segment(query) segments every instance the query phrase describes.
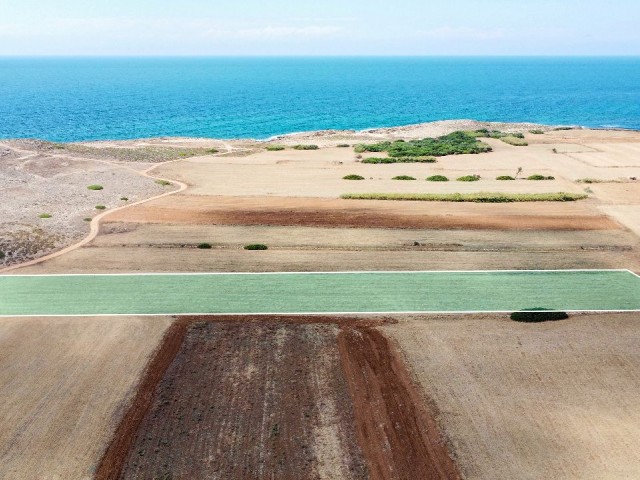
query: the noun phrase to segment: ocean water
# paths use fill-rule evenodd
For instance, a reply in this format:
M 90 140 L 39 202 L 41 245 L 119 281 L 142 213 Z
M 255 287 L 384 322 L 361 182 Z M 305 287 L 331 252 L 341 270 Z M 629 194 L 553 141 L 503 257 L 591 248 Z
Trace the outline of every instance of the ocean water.
M 75 141 L 99 139 L 124 139 L 166 136 L 263 139 L 278 134 L 324 129 L 358 129 L 402 125 L 446 119 L 468 119 L 640 129 L 640 58 L 0 58 L 0 138 L 34 137 L 56 141 Z

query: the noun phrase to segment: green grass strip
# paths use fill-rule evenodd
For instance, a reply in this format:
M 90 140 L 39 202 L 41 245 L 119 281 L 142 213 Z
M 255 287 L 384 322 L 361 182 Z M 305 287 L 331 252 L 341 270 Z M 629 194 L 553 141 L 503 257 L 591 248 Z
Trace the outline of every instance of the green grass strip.
M 499 193 L 481 192 L 468 194 L 458 193 L 443 194 L 431 193 L 417 193 L 413 194 L 395 193 L 351 193 L 340 195 L 344 199 L 369 200 L 421 201 L 463 202 L 484 203 L 502 203 L 525 202 L 564 202 L 581 200 L 588 198 L 588 194 L 566 193 L 562 192 L 554 193 L 521 194 Z
M 471 311 L 512 312 L 534 307 L 565 311 L 580 310 L 640 310 L 640 278 L 628 271 L 595 270 L 589 271 L 402 272 L 238 274 L 194 274 L 120 275 L 0 276 L 0 316 L 80 315 L 207 314 L 409 312 L 467 312 Z

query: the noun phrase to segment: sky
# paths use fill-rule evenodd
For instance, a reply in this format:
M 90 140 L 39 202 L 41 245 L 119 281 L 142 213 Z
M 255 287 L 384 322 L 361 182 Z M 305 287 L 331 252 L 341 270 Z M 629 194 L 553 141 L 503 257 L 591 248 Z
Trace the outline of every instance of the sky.
M 37 56 L 60 55 L 117 56 L 320 55 L 624 55 L 640 55 L 640 0 L 634 0 L 394 0 L 233 0 L 0 0 L 0 56 Z

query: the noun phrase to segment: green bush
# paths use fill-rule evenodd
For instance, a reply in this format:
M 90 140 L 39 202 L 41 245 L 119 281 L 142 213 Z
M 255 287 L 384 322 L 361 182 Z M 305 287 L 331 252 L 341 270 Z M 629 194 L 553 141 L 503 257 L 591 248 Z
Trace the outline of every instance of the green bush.
M 363 180 L 366 179 L 362 176 L 354 174 L 350 174 L 343 177 L 344 180 Z
M 119 199 L 122 201 L 126 202 L 130 199 L 128 197 L 124 197 L 124 196 Z
M 407 163 L 435 163 L 438 161 L 432 157 L 389 157 L 387 158 L 375 157 L 363 159 L 361 163 L 372 164 L 384 164 Z
M 535 181 L 550 180 L 555 180 L 555 177 L 551 176 L 546 176 L 538 174 L 535 174 L 528 177 L 527 176 L 527 180 Z
M 106 206 L 102 205 L 97 205 L 96 204 L 95 209 L 100 210 L 105 210 L 106 208 Z
M 515 312 L 510 315 L 511 320 L 528 323 L 538 323 L 542 322 L 563 320 L 569 318 L 568 314 L 565 312 L 548 310 L 548 309 L 538 307 L 538 308 L 525 309 L 528 311 L 523 311 Z
M 86 222 L 91 222 L 92 220 L 92 218 L 90 217 L 86 217 L 82 220 Z
M 561 126 L 563 127 L 558 127 L 554 128 L 554 131 L 565 131 L 572 130 L 575 128 L 567 126 Z
M 529 130 L 529 133 L 536 135 L 541 135 L 545 133 L 543 130 L 537 129 L 532 129 L 534 130 Z
M 482 178 L 478 175 L 466 175 L 468 176 L 464 176 L 457 178 L 457 181 L 464 182 L 473 182 L 478 181 Z
M 391 178 L 394 180 L 403 180 L 407 181 L 412 180 L 416 180 L 416 178 L 411 176 L 402 175 Z
M 197 245 L 198 250 L 199 249 L 212 249 L 212 245 L 208 243 L 201 243 Z
M 346 144 L 338 144 L 337 147 L 340 148 L 347 148 L 352 147 L 350 146 L 352 145 L 344 143 Z
M 505 175 L 501 176 L 496 177 L 496 180 L 505 181 L 511 181 L 515 180 L 515 178 L 511 176 Z
M 447 182 L 449 181 L 448 177 L 441 175 L 434 175 L 426 178 L 427 181 L 436 182 Z
M 172 185 L 172 183 L 166 180 L 158 179 L 160 180 L 156 180 L 155 183 L 162 186 L 167 186 Z
M 367 200 L 421 201 L 467 202 L 480 203 L 502 203 L 525 202 L 540 202 L 544 201 L 563 202 L 582 200 L 588 198 L 587 194 L 566 193 L 562 192 L 554 193 L 528 194 L 518 194 L 483 192 L 466 194 L 459 193 L 441 194 L 412 194 L 390 193 L 353 193 L 340 195 L 344 199 Z
M 0 251 L 0 261 L 4 260 L 6 257 L 6 253 L 5 255 L 4 251 Z
M 382 142 L 375 144 L 362 144 L 356 145 L 355 150 L 358 153 L 369 152 L 388 152 L 390 157 L 436 157 L 440 156 L 464 154 L 476 154 L 488 152 L 492 150 L 490 146 L 477 140 L 476 136 L 468 132 L 458 131 L 447 135 L 435 138 L 426 138 L 422 140 L 401 141 L 391 142 Z
M 268 151 L 280 151 L 285 150 L 286 147 L 282 145 L 268 145 L 264 148 Z
M 48 213 L 41 213 L 39 216 L 39 218 L 43 219 L 47 219 L 52 218 L 52 215 Z
M 307 145 L 299 144 L 301 145 L 296 145 L 292 147 L 293 149 L 298 150 L 318 150 L 320 146 L 316 145 Z
M 95 185 L 91 185 L 87 186 L 87 189 L 95 191 L 98 191 L 103 190 L 104 187 L 102 185 L 94 184 Z
M 268 250 L 268 246 L 263 244 L 251 244 L 249 245 L 244 246 L 245 251 L 246 250 Z
M 219 150 L 215 148 L 211 148 L 206 150 L 206 153 L 211 154 L 215 154 L 219 153 Z

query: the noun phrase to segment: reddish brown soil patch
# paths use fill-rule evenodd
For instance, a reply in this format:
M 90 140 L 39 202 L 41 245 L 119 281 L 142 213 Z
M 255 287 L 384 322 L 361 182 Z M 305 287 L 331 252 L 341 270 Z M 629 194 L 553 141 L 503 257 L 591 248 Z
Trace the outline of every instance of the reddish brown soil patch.
M 176 196 L 170 205 L 166 200 L 119 211 L 107 217 L 107 222 L 122 222 L 212 225 L 246 225 L 369 228 L 434 229 L 503 230 L 595 230 L 620 229 L 617 224 L 602 214 L 591 214 L 585 207 L 552 205 L 544 207 L 528 204 L 529 210 L 523 210 L 521 205 L 444 205 L 440 204 L 416 205 L 411 202 L 402 202 L 389 206 L 386 202 L 334 200 L 284 199 L 260 198 L 231 200 L 224 197 L 201 197 Z
M 344 368 L 354 401 L 359 439 L 368 462 L 372 479 L 458 479 L 460 476 L 448 452 L 434 418 L 426 409 L 424 400 L 413 383 L 399 356 L 381 332 L 374 328 L 343 327 L 339 340 Z
M 376 326 L 393 320 L 326 317 L 278 317 L 262 318 L 222 317 L 184 317 L 177 321 L 165 338 L 164 346 L 153 361 L 134 402 L 122 423 L 98 470 L 97 479 L 135 478 L 290 479 L 351 478 L 394 479 L 455 479 L 459 477 L 422 398 L 411 382 L 400 358 Z

